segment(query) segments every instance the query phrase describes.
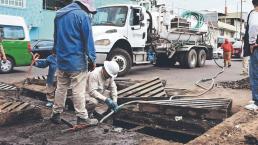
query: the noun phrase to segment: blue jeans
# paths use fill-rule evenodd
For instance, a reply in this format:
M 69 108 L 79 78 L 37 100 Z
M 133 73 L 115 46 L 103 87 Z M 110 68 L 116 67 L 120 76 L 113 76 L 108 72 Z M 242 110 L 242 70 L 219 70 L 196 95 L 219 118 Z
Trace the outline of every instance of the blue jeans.
M 250 68 L 249 70 L 250 72 L 250 79 L 252 94 L 253 101 L 258 102 L 258 49 L 255 49 L 253 53 L 250 57 L 250 66 L 249 64 Z

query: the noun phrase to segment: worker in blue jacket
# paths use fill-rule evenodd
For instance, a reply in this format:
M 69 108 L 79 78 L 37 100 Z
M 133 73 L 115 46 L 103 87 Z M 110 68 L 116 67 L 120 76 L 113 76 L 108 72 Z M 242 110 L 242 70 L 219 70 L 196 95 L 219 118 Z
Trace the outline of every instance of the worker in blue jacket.
M 47 100 L 48 101 L 46 105 L 47 107 L 51 107 L 52 108 L 54 100 L 56 87 L 55 81 L 56 83 L 56 71 L 57 63 L 56 56 L 54 52 L 52 52 L 52 54 L 45 59 L 36 59 L 35 62 L 35 66 L 39 68 L 44 68 L 49 67 L 47 78 L 46 86 L 47 92 L 46 94 Z
M 61 124 L 61 114 L 65 105 L 68 87 L 72 89 L 72 102 L 73 102 L 77 118 L 77 124 L 79 125 L 83 124 L 96 125 L 99 121 L 96 119 L 90 119 L 87 112 L 85 104 L 85 97 L 86 77 L 88 69 L 93 69 L 97 66 L 95 64 L 96 56 L 90 18 L 90 15 L 96 13 L 96 9 L 91 6 L 91 0 L 76 0 L 74 2 L 61 9 L 57 12 L 56 17 L 54 23 L 55 24 L 54 31 L 54 49 L 56 50 L 57 60 L 57 88 L 55 94 L 55 100 L 51 117 L 51 121 L 56 124 Z M 88 63 L 92 66 L 92 68 L 88 68 Z

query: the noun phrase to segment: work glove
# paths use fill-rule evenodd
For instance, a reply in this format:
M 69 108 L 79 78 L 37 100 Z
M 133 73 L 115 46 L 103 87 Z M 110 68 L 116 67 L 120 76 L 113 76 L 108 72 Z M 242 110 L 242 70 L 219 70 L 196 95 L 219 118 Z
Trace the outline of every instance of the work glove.
M 105 102 L 109 107 L 111 109 L 115 112 L 117 112 L 119 108 L 116 102 L 115 103 L 112 99 L 108 98 L 105 100 Z

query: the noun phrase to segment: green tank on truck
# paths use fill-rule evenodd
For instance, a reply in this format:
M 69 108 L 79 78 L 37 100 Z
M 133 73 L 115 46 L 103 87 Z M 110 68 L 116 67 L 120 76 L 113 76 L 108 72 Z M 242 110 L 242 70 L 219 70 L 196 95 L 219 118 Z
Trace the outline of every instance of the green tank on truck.
M 21 17 L 14 16 L 0 15 L 0 33 L 3 39 L 2 43 L 7 57 L 7 61 L 5 62 L 1 61 L 0 70 L 1 73 L 8 73 L 12 71 L 14 67 L 25 66 L 31 65 L 30 64 L 32 59 L 30 42 L 29 33 L 27 26 L 23 18 Z

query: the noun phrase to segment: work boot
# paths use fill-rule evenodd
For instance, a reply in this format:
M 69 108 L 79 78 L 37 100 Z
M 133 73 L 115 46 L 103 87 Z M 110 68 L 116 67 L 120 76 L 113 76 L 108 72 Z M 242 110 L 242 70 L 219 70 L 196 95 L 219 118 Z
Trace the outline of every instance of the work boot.
M 50 119 L 52 123 L 57 124 L 61 124 L 61 117 L 60 113 L 53 113 Z
M 98 120 L 97 119 L 93 119 L 87 118 L 89 119 L 83 119 L 79 117 L 77 117 L 77 125 L 88 125 L 93 126 L 98 124 Z

